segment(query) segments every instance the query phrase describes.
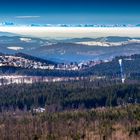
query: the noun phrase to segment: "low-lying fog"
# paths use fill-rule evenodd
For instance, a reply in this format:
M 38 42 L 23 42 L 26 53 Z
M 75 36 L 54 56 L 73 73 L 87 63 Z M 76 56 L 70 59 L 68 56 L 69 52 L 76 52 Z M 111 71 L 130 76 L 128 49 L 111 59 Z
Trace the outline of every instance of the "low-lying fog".
M 111 27 L 113 28 L 109 27 L 0 27 L 0 31 L 3 32 L 8 32 L 20 35 L 30 36 L 34 37 L 45 38 L 59 39 L 72 38 L 81 38 L 85 37 L 94 38 L 100 37 L 115 36 L 135 37 L 140 37 L 140 28 L 138 27 Z

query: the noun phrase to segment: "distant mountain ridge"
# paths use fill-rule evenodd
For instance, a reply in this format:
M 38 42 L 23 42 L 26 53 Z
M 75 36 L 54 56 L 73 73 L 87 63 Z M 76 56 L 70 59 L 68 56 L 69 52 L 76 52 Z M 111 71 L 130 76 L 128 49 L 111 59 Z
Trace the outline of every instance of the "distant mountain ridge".
M 104 41 L 111 42 L 120 42 L 127 41 L 133 39 L 133 38 L 127 37 L 112 36 L 108 36 L 108 37 L 92 38 L 75 38 L 63 40 L 58 41 L 60 42 L 71 43 L 77 42 L 92 41 L 97 41 L 100 42 L 98 41 L 102 42 L 106 42 Z M 135 39 L 139 39 L 137 38 L 135 38 Z
M 13 33 L 7 32 L 1 32 L 0 30 L 0 37 L 3 36 L 10 36 L 8 37 L 17 36 L 19 35 Z
M 76 38 L 61 40 L 55 40 L 43 39 L 30 37 L 16 36 L 0 36 L 0 51 L 3 53 L 7 53 L 12 54 L 19 53 L 19 52 L 34 56 L 40 58 L 52 61 L 52 60 L 58 62 L 62 63 L 65 62 L 79 62 L 93 60 L 97 60 L 108 59 L 121 55 L 129 55 L 136 54 L 140 52 L 140 39 L 138 38 L 123 37 L 113 36 L 97 38 Z M 90 46 L 87 44 L 91 42 L 95 43 L 94 44 L 94 45 L 91 44 Z M 110 47 L 103 47 L 104 43 Z M 117 44 L 116 47 L 112 45 Z M 85 44 L 81 43 L 85 42 Z M 79 44 L 76 43 L 78 42 Z
M 2 22 L 1 24 L 0 22 L 0 26 L 5 26 L 3 27 L 8 26 L 8 27 L 11 26 L 15 26 L 13 27 L 17 26 L 15 27 L 19 26 L 23 26 L 26 27 L 24 26 L 33 27 L 139 27 L 139 24 L 38 24 L 34 23 L 28 24 L 17 24 L 13 22 Z

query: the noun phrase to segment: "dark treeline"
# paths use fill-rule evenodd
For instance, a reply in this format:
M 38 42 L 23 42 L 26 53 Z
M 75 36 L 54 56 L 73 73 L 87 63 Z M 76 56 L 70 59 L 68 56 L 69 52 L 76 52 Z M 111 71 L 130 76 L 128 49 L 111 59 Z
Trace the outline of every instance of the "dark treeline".
M 85 108 L 87 109 L 99 107 L 108 107 L 121 105 L 125 105 L 129 103 L 140 103 L 140 84 L 115 84 L 115 80 L 114 82 L 105 80 L 100 80 L 94 81 L 85 80 L 81 81 L 71 81 L 67 82 L 49 83 L 37 83 L 29 85 L 27 84 L 15 85 L 1 86 L 0 89 L 0 107 L 1 111 L 6 110 L 14 110 L 18 109 L 23 110 L 29 110 L 35 107 L 44 107 L 48 109 L 49 110 L 59 111 L 71 109 Z

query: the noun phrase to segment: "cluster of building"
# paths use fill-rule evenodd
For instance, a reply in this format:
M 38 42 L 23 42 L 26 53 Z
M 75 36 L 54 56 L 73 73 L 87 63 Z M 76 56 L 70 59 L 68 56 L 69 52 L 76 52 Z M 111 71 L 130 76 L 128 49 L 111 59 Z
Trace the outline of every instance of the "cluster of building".
M 64 64 L 66 63 L 50 64 L 46 64 L 48 63 L 33 60 L 27 59 L 26 58 L 12 55 L 1 55 L 0 58 L 0 67 L 5 66 L 9 66 L 25 68 L 33 69 L 37 69 L 52 70 L 66 70 L 73 71 L 85 69 L 89 68 L 102 63 L 104 61 L 90 61 L 78 63 L 76 62 L 68 63 Z
M 73 62 L 65 64 L 57 64 L 57 67 L 56 65 L 55 69 L 60 70 L 72 70 L 70 71 L 82 70 L 90 68 L 95 66 L 96 65 L 103 63 L 106 63 L 112 60 L 107 60 L 101 61 L 103 60 L 94 61 L 90 60 L 92 61 L 80 62 L 81 63 Z
M 55 66 L 53 65 L 48 65 L 48 64 L 37 61 L 31 60 L 21 57 L 10 55 L 1 55 L 0 58 L 0 66 L 10 66 L 17 67 L 26 68 L 41 69 L 54 69 Z

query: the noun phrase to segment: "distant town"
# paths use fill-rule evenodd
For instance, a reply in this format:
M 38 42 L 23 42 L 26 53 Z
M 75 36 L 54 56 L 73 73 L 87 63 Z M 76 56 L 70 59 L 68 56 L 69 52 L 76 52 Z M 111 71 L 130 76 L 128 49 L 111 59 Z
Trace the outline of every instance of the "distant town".
M 0 55 L 0 67 L 8 66 L 15 67 L 26 68 L 31 69 L 35 69 L 52 70 L 60 70 L 75 71 L 84 69 L 92 67 L 98 64 L 100 64 L 104 61 L 98 60 L 100 61 L 91 61 L 78 63 L 74 62 L 68 63 L 64 64 L 66 63 L 49 64 L 47 64 L 47 63 L 35 60 L 28 59 L 21 56 L 7 55 Z M 108 62 L 112 60 L 106 60 L 103 62 Z

